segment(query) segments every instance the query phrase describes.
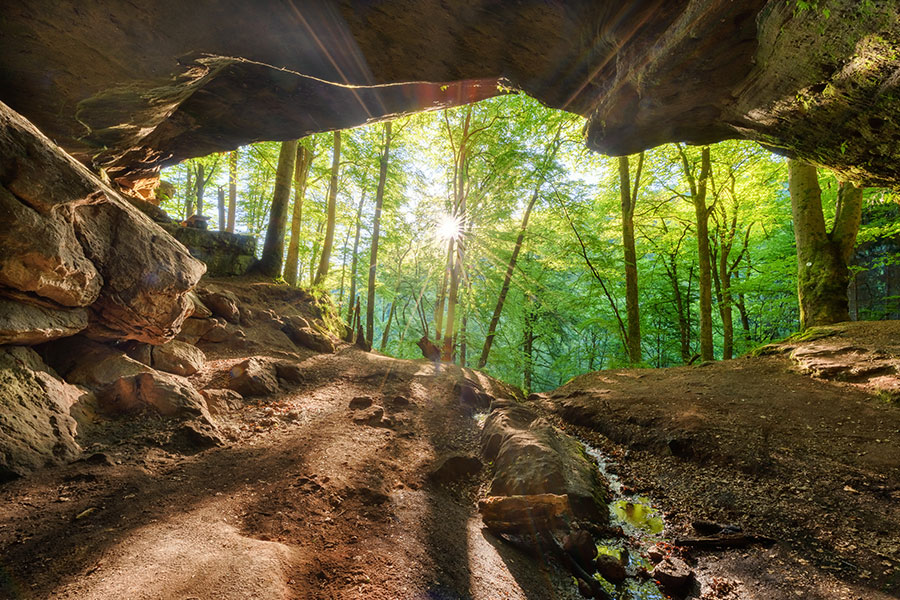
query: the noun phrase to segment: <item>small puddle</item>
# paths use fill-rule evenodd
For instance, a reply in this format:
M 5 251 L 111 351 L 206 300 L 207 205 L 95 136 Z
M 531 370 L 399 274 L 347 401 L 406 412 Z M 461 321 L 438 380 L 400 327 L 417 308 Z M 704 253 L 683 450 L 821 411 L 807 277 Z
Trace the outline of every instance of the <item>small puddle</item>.
M 615 600 L 664 600 L 666 597 L 652 580 L 642 579 L 637 574 L 642 571 L 650 571 L 653 567 L 646 555 L 648 549 L 657 542 L 664 541 L 662 536 L 665 526 L 662 514 L 652 505 L 652 501 L 643 495 L 624 494 L 624 487 L 617 475 L 610 471 L 608 458 L 599 450 L 582 442 L 586 452 L 596 463 L 601 473 L 609 483 L 614 498 L 609 507 L 611 524 L 620 526 L 625 534 L 626 538 L 611 538 L 600 540 L 597 546 L 598 555 L 610 555 L 624 564 L 629 577 L 622 583 L 615 585 L 604 579 L 599 573 L 593 576 Z

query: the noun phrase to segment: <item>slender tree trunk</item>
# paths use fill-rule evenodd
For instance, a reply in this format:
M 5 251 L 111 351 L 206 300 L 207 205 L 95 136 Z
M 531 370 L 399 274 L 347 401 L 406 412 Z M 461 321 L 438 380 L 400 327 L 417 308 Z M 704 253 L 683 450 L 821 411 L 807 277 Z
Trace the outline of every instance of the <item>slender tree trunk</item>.
M 220 231 L 224 231 L 225 225 L 225 193 L 224 188 L 220 186 L 217 191 L 218 209 L 218 222 Z
M 831 233 L 827 233 L 821 201 L 821 193 L 815 167 L 797 160 L 789 160 L 789 181 L 798 263 L 798 293 L 800 309 L 801 329 L 849 320 L 848 289 L 850 279 L 848 261 L 852 253 L 861 218 L 862 190 L 846 183 L 841 183 L 834 224 Z
M 445 299 L 452 269 L 453 269 L 453 261 L 454 239 L 448 240 L 448 248 L 446 265 L 440 286 L 438 290 L 435 309 L 435 341 L 439 343 L 441 338 L 443 322 Z
M 447 313 L 442 354 L 445 361 L 452 361 L 456 305 L 459 285 L 460 267 L 463 255 L 462 246 L 462 239 L 456 240 L 456 251 L 454 255 L 450 275 L 450 281 L 447 296 Z
M 205 166 L 201 163 L 197 165 L 196 186 L 196 197 L 197 215 L 203 215 L 204 205 L 204 200 L 205 188 L 207 181 L 205 173 Z
M 229 153 L 229 174 L 228 197 L 228 207 L 227 222 L 225 231 L 233 233 L 235 228 L 237 189 L 237 170 L 238 150 L 235 149 Z
M 723 360 L 729 360 L 733 358 L 733 341 L 734 337 L 733 326 L 733 302 L 731 290 L 731 274 L 728 267 L 727 254 L 721 253 L 718 259 L 718 276 L 720 291 L 719 295 L 720 299 L 719 309 L 723 327 L 723 345 L 722 356 Z
M 333 157 L 327 209 L 327 220 L 325 233 L 319 265 L 312 285 L 317 286 L 322 284 L 329 271 L 330 263 L 330 257 L 332 249 L 335 229 L 336 213 L 336 202 L 339 170 L 341 143 L 341 132 L 337 130 L 334 134 Z
M 638 160 L 637 171 L 635 176 L 633 194 L 631 189 L 629 161 L 627 156 L 619 157 L 620 192 L 623 223 L 623 240 L 626 286 L 626 309 L 628 332 L 626 341 L 630 364 L 635 365 L 641 363 L 641 347 L 640 318 L 638 300 L 638 277 L 634 230 L 634 213 L 644 156 L 641 152 Z
M 392 131 L 392 125 L 389 121 L 384 124 L 384 137 L 383 151 L 380 161 L 379 179 L 376 193 L 375 206 L 368 278 L 366 314 L 366 334 L 369 341 L 373 341 L 374 331 L 374 320 L 375 288 L 380 236 L 380 225 L 384 194 L 387 174 Z
M 309 273 L 310 284 L 313 284 L 321 243 L 321 237 L 325 222 L 320 219 L 317 223 L 315 237 L 313 243 Z
M 351 310 L 355 300 L 356 294 L 357 271 L 358 261 L 358 253 L 361 228 L 361 215 L 365 197 L 365 187 L 363 187 L 356 217 L 356 224 L 353 251 L 352 254 L 349 297 L 349 303 Z M 350 312 L 348 309 L 348 321 L 350 318 Z M 367 311 L 368 314 L 368 306 Z
M 483 368 L 487 363 L 504 305 L 511 283 L 518 257 L 522 247 L 530 215 L 539 196 L 541 184 L 537 184 L 524 214 L 518 235 L 507 268 L 495 308 L 489 326 L 482 351 L 478 363 L 478 368 Z
M 187 175 L 184 209 L 184 220 L 188 219 L 193 213 L 193 202 L 192 200 L 194 192 L 193 179 L 193 169 L 189 168 Z
M 294 196 L 290 238 L 284 270 L 284 278 L 287 283 L 293 286 L 298 285 L 299 259 L 299 250 L 302 220 L 302 211 L 305 195 L 307 178 L 312 163 L 313 153 L 301 143 L 297 146 L 297 154 L 295 162 L 294 179 Z
M 530 394 L 532 389 L 533 371 L 533 364 L 534 330 L 534 300 L 532 296 L 526 294 L 524 317 L 525 321 L 524 325 L 523 348 L 524 365 L 523 372 L 523 387 L 527 395 Z
M 714 360 L 714 353 L 712 330 L 712 284 L 708 220 L 710 211 L 706 204 L 707 184 L 711 168 L 710 151 L 708 146 L 703 147 L 701 154 L 701 165 L 699 177 L 695 180 L 694 176 L 683 149 L 679 146 L 686 177 L 688 178 L 691 190 L 691 198 L 695 211 L 695 215 L 698 250 L 699 274 L 700 350 L 701 360 L 706 361 Z
M 290 200 L 291 184 L 291 178 L 294 171 L 298 140 L 282 142 L 280 150 L 278 164 L 276 171 L 274 191 L 270 209 L 268 225 L 261 257 L 256 269 L 261 274 L 267 277 L 276 278 L 282 274 L 284 243 L 288 205 Z
M 381 342 L 379 348 L 381 352 L 384 352 L 388 341 L 396 306 L 396 299 L 391 302 L 390 308 L 385 326 L 382 335 Z

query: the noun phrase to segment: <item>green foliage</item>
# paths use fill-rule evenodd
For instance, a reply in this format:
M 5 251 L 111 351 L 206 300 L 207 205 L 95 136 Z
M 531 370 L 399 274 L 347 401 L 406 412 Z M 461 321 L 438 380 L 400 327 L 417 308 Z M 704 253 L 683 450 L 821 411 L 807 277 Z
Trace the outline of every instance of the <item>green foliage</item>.
M 391 321 L 384 352 L 401 358 L 421 358 L 416 342 L 427 331 L 434 340 L 435 314 L 447 259 L 447 240 L 437 237 L 437 223 L 451 211 L 462 184 L 467 212 L 459 218 L 465 252 L 456 317 L 455 360 L 471 366 L 478 360 L 525 210 L 536 188 L 539 192 L 513 276 L 486 371 L 517 386 L 525 385 L 525 371 L 531 370 L 532 392 L 555 388 L 579 373 L 628 365 L 616 312 L 624 318 L 625 287 L 618 161 L 585 150 L 581 118 L 545 107 L 523 95 L 509 94 L 468 107 L 421 114 L 395 121 L 385 191 L 376 286 L 374 349 L 380 349 L 384 330 Z M 785 161 L 752 143 L 729 141 L 711 147 L 713 169 L 709 191 L 711 246 L 726 266 L 731 283 L 735 355 L 745 353 L 773 339 L 783 339 L 799 327 L 794 240 Z M 689 188 L 676 147 L 665 146 L 646 151 L 634 216 L 644 365 L 652 368 L 683 364 L 698 350 L 697 243 Z M 363 306 L 365 302 L 375 197 L 384 127 L 374 124 L 344 132 L 338 192 L 337 223 L 331 269 L 323 287 L 338 309 L 328 309 L 330 329 L 339 330 L 338 320 L 357 299 L 348 297 L 357 209 L 362 196 L 356 291 Z M 279 143 L 263 142 L 239 149 L 237 230 L 259 236 L 265 231 Z M 321 242 L 331 161 L 331 133 L 323 133 L 302 140 L 314 153 L 300 224 L 300 283 L 308 286 Z M 893 197 L 871 193 L 867 205 L 875 206 L 860 235 L 863 241 L 898 235 L 897 220 L 889 216 Z M 163 206 L 179 217 L 191 192 L 187 185 L 188 173 L 199 159 L 213 166 L 216 157 L 204 157 L 168 169 L 163 177 L 175 183 L 176 193 Z M 206 206 L 215 228 L 214 189 L 227 184 L 227 160 L 221 158 L 211 181 Z M 825 173 L 822 177 L 827 218 L 833 218 L 838 182 Z M 714 290 L 714 335 L 719 356 L 724 334 L 719 306 L 727 300 Z M 559 128 L 561 144 L 552 161 L 547 158 L 548 144 Z M 696 169 L 700 149 L 686 147 L 687 160 Z M 816 3 L 800 2 L 797 10 L 816 9 Z M 465 138 L 467 152 L 460 163 L 458 151 Z M 530 355 L 525 339 L 534 339 Z

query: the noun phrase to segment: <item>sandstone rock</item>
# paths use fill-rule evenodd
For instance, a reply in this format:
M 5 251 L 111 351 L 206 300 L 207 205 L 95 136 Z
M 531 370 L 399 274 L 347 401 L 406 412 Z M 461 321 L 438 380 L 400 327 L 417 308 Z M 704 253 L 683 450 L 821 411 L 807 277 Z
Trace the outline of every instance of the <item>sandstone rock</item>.
M 479 501 L 479 511 L 486 526 L 492 531 L 499 534 L 532 534 L 538 531 L 553 531 L 567 528 L 573 513 L 566 496 L 551 494 L 535 494 L 522 496 L 490 496 Z
M 256 358 L 249 358 L 233 366 L 227 376 L 227 384 L 229 388 L 238 392 L 244 396 L 261 396 L 273 394 L 279 390 L 279 386 L 274 368 L 269 362 Z
M 215 322 L 215 325 L 202 335 L 201 340 L 205 342 L 216 343 L 224 342 L 230 338 L 232 334 L 228 330 L 224 323 Z
M 458 398 L 460 403 L 475 410 L 486 410 L 490 408 L 493 397 L 485 392 L 483 388 L 478 382 L 468 378 L 465 378 L 454 386 L 453 394 Z
M 152 366 L 152 353 L 153 345 L 147 343 L 131 341 L 123 344 L 120 347 L 129 357 L 147 366 Z
M 682 560 L 676 557 L 669 556 L 656 565 L 652 571 L 651 576 L 658 581 L 666 592 L 673 596 L 681 596 L 686 593 L 693 579 L 693 573 L 689 566 Z
M 494 461 L 494 475 L 490 489 L 491 496 L 512 496 L 542 494 L 566 495 L 574 515 L 598 524 L 608 524 L 608 510 L 606 506 L 610 497 L 610 492 L 597 467 L 585 454 L 581 444 L 554 427 L 543 418 L 538 418 L 528 409 L 511 401 L 505 403 L 497 401 L 482 430 L 482 440 L 486 459 Z
M 295 363 L 284 361 L 277 361 L 274 365 L 277 378 L 291 384 L 298 385 L 304 381 L 304 377 L 302 369 Z
M 183 376 L 191 375 L 203 368 L 206 360 L 205 354 L 194 346 L 177 340 L 173 340 L 165 344 L 152 347 L 152 366 L 156 369 Z
M 71 383 L 85 386 L 95 390 L 107 386 L 122 377 L 130 377 L 142 373 L 154 372 L 151 367 L 128 356 L 124 350 L 112 347 L 83 337 L 79 335 L 55 341 L 42 348 L 46 361 Z
M 41 343 L 58 338 L 74 335 L 88 327 L 88 312 L 86 308 L 53 308 L 19 302 L 0 297 L 0 344 L 11 344 L 28 345 Z
M 145 372 L 137 375 L 119 378 L 98 393 L 98 397 L 103 407 L 110 412 L 125 413 L 137 412 L 147 406 L 151 407 L 164 416 L 208 416 L 205 400 L 187 381 L 171 374 L 156 372 Z
M 63 307 L 84 307 L 94 302 L 100 294 L 102 279 L 94 265 L 86 256 L 77 239 L 70 208 L 56 211 L 35 209 L 45 199 L 38 197 L 30 203 L 12 193 L 5 187 L 15 185 L 0 162 L 0 213 L 3 217 L 3 226 L 0 230 L 0 285 L 48 299 Z M 20 154 L 19 160 L 27 161 L 30 140 L 20 140 L 11 150 L 9 140 L 3 139 L 0 143 L 0 151 Z M 5 131 L 10 123 L 10 115 L 0 110 L 0 131 Z M 82 189 L 86 199 L 91 197 L 90 189 Z
M 238 300 L 234 294 L 226 290 L 208 289 L 201 289 L 198 295 L 203 302 L 212 312 L 215 316 L 223 318 L 230 323 L 237 324 L 240 322 L 240 312 L 238 306 Z
M 185 248 L 39 132 L 28 121 L 0 103 L 0 209 L 9 223 L 0 234 L 0 284 L 17 290 L 32 293 L 68 307 L 90 306 L 88 335 L 104 339 L 132 339 L 161 343 L 174 336 L 188 310 L 185 294 L 199 280 L 205 266 L 190 257 Z
M 206 319 L 212 317 L 213 315 L 211 310 L 203 304 L 196 292 L 192 291 L 187 293 L 188 298 L 192 304 L 192 310 L 188 317 L 202 319 Z
M 324 353 L 334 353 L 336 346 L 336 341 L 328 335 L 316 330 L 302 317 L 296 316 L 286 317 L 282 330 L 296 345 L 308 348 L 317 352 Z
M 214 415 L 230 412 L 239 409 L 243 404 L 243 397 L 236 391 L 229 389 L 204 389 L 199 391 L 206 401 L 207 407 L 210 413 Z
M 16 346 L 0 346 L 0 482 L 29 472 L 46 465 L 69 461 L 77 457 L 81 450 L 75 439 L 77 432 L 77 423 L 70 415 L 70 408 L 84 399 L 85 391 L 64 382 L 31 348 Z
M 477 475 L 481 470 L 483 466 L 481 461 L 478 457 L 463 455 L 451 455 L 439 460 L 437 464 L 432 470 L 429 475 L 432 480 L 441 484 L 451 484 Z
M 219 447 L 227 445 L 215 425 L 209 421 L 201 418 L 202 419 L 193 419 L 182 423 L 176 433 L 179 439 L 190 447 L 202 450 L 215 447 Z
M 356 410 L 365 409 L 373 405 L 373 399 L 368 396 L 359 396 L 351 399 L 349 406 L 350 410 Z
M 188 248 L 192 256 L 203 262 L 207 267 L 207 272 L 211 277 L 238 276 L 246 274 L 256 261 L 256 240 L 254 236 L 171 225 L 164 228 Z
M 383 407 L 376 405 L 374 405 L 354 413 L 353 420 L 356 424 L 373 426 L 377 426 L 381 424 L 384 413 Z

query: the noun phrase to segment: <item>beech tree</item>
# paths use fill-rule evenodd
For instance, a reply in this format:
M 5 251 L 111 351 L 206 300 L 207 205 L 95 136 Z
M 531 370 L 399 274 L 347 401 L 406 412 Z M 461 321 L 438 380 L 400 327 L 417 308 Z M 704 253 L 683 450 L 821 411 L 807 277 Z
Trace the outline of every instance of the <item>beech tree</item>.
M 634 212 L 637 199 L 644 159 L 643 151 L 639 156 L 633 183 L 631 179 L 628 156 L 618 157 L 619 167 L 620 193 L 621 198 L 623 250 L 625 266 L 627 332 L 626 340 L 630 364 L 637 364 L 641 362 L 641 348 L 640 315 L 638 301 L 638 282 L 637 259 L 634 234 Z
M 379 160 L 379 178 L 376 193 L 369 266 L 366 311 L 366 334 L 367 340 L 371 345 L 374 335 L 374 317 L 376 281 L 380 235 L 381 219 L 388 168 L 389 155 L 392 136 L 392 122 L 386 121 L 383 127 L 383 150 Z
M 850 279 L 848 264 L 861 222 L 862 190 L 845 181 L 840 183 L 833 225 L 829 232 L 826 227 L 817 170 L 814 166 L 795 160 L 788 160 L 789 184 L 797 250 L 798 280 L 798 292 L 801 329 L 849 320 L 848 288 Z
M 294 169 L 298 140 L 284 141 L 281 145 L 276 173 L 274 190 L 269 214 L 269 218 L 262 255 L 255 269 L 264 276 L 275 278 L 281 276 L 283 260 L 284 243 L 288 204 L 290 199 L 291 179 Z
M 314 287 L 322 284 L 330 269 L 330 258 L 333 245 L 336 222 L 336 204 L 339 173 L 341 144 L 341 131 L 335 131 L 333 135 L 333 156 L 327 204 L 327 213 L 325 229 L 325 237 L 323 241 L 319 263 L 313 283 Z
M 298 285 L 299 257 L 299 250 L 303 209 L 303 204 L 306 192 L 308 177 L 313 158 L 313 151 L 305 146 L 301 140 L 297 147 L 297 155 L 295 160 L 294 181 L 294 197 L 291 222 L 291 231 L 284 271 L 284 278 L 287 283 L 293 286 Z

